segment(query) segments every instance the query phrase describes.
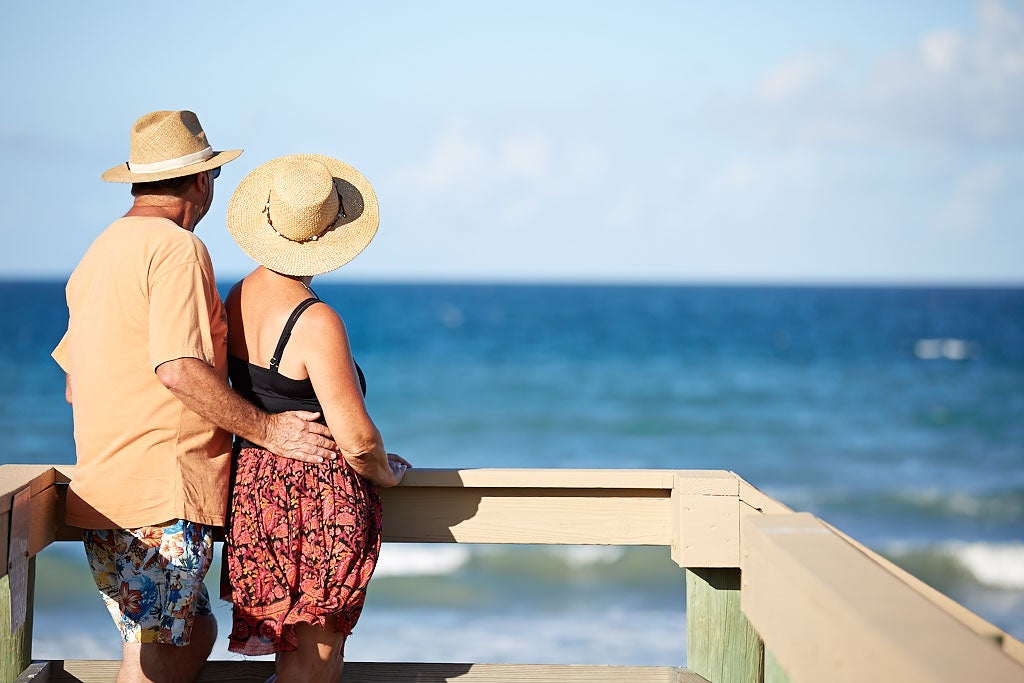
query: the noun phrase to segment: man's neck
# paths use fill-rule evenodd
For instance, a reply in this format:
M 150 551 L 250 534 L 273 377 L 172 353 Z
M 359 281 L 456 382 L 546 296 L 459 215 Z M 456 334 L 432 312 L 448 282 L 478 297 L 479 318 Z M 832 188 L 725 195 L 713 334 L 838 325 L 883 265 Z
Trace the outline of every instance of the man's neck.
M 166 218 L 186 230 L 193 231 L 198 220 L 197 216 L 198 212 L 192 203 L 179 197 L 160 195 L 141 195 L 136 197 L 132 206 L 124 216 L 129 217 L 151 217 Z

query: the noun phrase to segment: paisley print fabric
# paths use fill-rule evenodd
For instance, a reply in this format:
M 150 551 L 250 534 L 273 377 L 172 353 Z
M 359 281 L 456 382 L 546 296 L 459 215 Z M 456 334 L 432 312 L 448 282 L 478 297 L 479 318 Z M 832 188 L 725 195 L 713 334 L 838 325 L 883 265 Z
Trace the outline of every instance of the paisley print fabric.
M 230 651 L 255 656 L 296 649 L 295 625 L 302 622 L 350 635 L 363 608 L 366 588 L 376 565 L 380 546 L 381 506 L 377 489 L 354 471 L 343 458 L 316 466 L 278 457 L 261 448 L 242 448 L 238 456 L 231 500 L 230 521 L 225 547 L 229 597 L 233 603 L 233 625 L 229 641 Z
M 84 530 L 83 539 L 93 577 L 104 601 L 122 636 L 123 642 L 155 643 L 188 646 L 195 615 L 211 615 L 208 593 L 203 580 L 213 557 L 213 527 L 184 520 L 175 520 L 164 526 L 148 526 L 131 529 Z

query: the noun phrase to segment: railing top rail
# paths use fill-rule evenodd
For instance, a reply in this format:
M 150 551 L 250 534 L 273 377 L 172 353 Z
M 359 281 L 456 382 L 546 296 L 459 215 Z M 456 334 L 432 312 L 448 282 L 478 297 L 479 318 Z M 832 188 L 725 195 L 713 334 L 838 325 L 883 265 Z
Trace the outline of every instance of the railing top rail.
M 873 663 L 885 661 L 887 670 L 903 670 L 908 680 L 927 680 L 938 671 L 926 659 L 942 660 L 926 641 L 934 632 L 943 636 L 942 656 L 959 647 L 969 654 L 941 667 L 950 672 L 964 662 L 983 658 L 991 681 L 1019 674 L 1024 645 L 972 614 L 966 616 L 931 589 L 809 514 L 792 512 L 733 473 L 721 470 L 558 469 L 415 469 L 410 471 L 400 487 L 382 490 L 388 510 L 384 528 L 385 540 L 411 542 L 596 544 L 672 546 L 671 556 L 681 567 L 700 568 L 720 567 L 743 571 L 742 609 L 794 680 L 814 680 L 834 662 L 839 643 L 855 641 L 861 645 L 844 649 L 851 671 L 867 671 L 856 661 L 858 653 L 872 652 Z M 81 536 L 62 523 L 63 492 L 75 469 L 65 465 L 1 465 L 0 474 L 0 555 L 9 559 L 12 595 L 26 595 L 25 567 L 33 555 L 53 541 Z M 890 623 L 911 618 L 914 628 L 893 628 Z M 806 651 L 809 627 L 818 650 Z M 998 645 L 1017 663 L 1002 660 Z
M 485 468 L 459 469 L 428 469 L 415 468 L 407 472 L 403 485 L 421 487 L 504 488 L 616 489 L 672 489 L 678 476 L 693 481 L 716 480 L 738 481 L 739 477 L 731 472 L 720 470 L 619 469 L 578 469 L 556 468 L 520 469 Z

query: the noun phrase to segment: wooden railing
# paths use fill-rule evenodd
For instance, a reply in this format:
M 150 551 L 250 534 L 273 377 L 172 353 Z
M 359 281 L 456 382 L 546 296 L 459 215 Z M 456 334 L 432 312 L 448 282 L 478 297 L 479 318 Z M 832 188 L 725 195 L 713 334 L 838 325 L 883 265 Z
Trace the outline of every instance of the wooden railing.
M 941 682 L 946 681 L 1024 682 L 1024 645 L 814 516 L 789 510 L 731 472 L 648 470 L 415 470 L 409 472 L 402 486 L 384 491 L 386 542 L 639 545 L 667 546 L 686 577 L 686 667 L 645 667 L 462 663 L 345 663 L 344 681 L 478 681 L 688 683 L 807 683 L 857 681 Z M 114 681 L 117 661 L 83 660 L 31 661 L 34 556 L 53 541 L 79 540 L 79 531 L 63 525 L 63 500 L 73 467 L 0 465 L 0 545 L 6 571 L 0 582 L 0 681 Z M 208 662 L 200 681 L 263 681 L 272 672 L 273 662 Z

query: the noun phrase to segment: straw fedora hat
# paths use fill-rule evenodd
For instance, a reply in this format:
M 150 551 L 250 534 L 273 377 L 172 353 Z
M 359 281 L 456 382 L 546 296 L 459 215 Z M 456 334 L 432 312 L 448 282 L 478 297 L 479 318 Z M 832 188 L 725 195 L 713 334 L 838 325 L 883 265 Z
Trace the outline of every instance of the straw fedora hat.
M 102 176 L 103 181 L 125 183 L 145 183 L 185 176 L 217 168 L 238 157 L 243 150 L 213 151 L 195 113 L 187 111 L 155 111 L 140 117 L 131 128 L 129 160 L 106 171 Z
M 228 207 L 227 225 L 234 239 L 251 258 L 273 271 L 292 276 L 312 276 L 336 269 L 353 259 L 371 242 L 378 228 L 379 214 L 376 196 L 367 179 L 351 166 L 327 156 L 312 154 L 300 154 L 277 158 L 258 167 L 244 178 L 233 194 Z

